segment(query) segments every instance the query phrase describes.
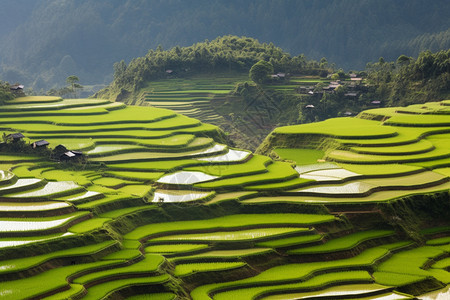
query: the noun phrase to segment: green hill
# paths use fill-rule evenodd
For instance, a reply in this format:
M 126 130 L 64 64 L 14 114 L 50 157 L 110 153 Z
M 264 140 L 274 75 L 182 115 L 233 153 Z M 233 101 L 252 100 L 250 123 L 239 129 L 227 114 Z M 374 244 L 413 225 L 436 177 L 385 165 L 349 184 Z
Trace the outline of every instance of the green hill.
M 158 79 L 175 78 L 183 78 L 200 74 L 216 74 L 220 72 L 237 73 L 235 82 L 242 80 L 242 77 L 247 75 L 251 67 L 260 60 L 267 60 L 273 67 L 275 72 L 294 73 L 318 75 L 322 74 L 327 75 L 328 67 L 315 61 L 308 61 L 303 55 L 293 56 L 272 44 L 261 43 L 256 39 L 229 35 L 217 38 L 211 41 L 200 42 L 188 47 L 175 47 L 165 51 L 161 48 L 149 51 L 145 56 L 134 58 L 128 65 L 123 61 L 115 64 L 114 80 L 108 87 L 99 92 L 96 96 L 127 102 L 136 101 L 141 95 L 141 89 L 147 86 L 150 82 Z
M 248 72 L 254 64 L 261 60 L 268 60 L 273 67 L 275 73 L 308 75 L 316 78 L 328 74 L 331 70 L 326 63 L 307 60 L 303 55 L 292 57 L 286 52 L 272 44 L 261 43 L 251 38 L 231 36 L 226 36 L 185 47 L 175 47 L 169 50 L 151 50 L 143 57 L 134 58 L 127 66 L 123 61 L 114 65 L 115 73 L 113 82 L 107 87 L 97 93 L 95 97 L 109 99 L 130 104 L 172 109 L 179 113 L 216 125 L 226 132 L 229 138 L 237 146 L 255 150 L 266 135 L 278 125 L 296 124 L 301 97 L 294 92 L 297 86 L 291 85 L 287 90 L 279 88 L 282 83 L 288 84 L 288 79 L 284 77 L 276 82 L 269 82 L 264 86 L 257 86 L 249 80 Z M 273 107 L 275 113 L 269 112 Z
M 78 298 L 87 299 L 117 298 L 186 299 L 279 299 L 317 296 L 324 294 L 363 298 L 376 296 L 406 299 L 448 286 L 450 279 L 448 270 L 449 242 L 449 146 L 450 122 L 447 101 L 403 108 L 369 110 L 360 114 L 358 118 L 341 118 L 313 124 L 277 128 L 261 147 L 260 152 L 283 158 L 282 161 L 227 146 L 219 129 L 165 109 L 130 106 L 103 100 L 26 97 L 9 101 L 0 111 L 0 124 L 6 136 L 0 154 L 1 170 L 0 175 L 0 298 L 11 299 L 35 298 L 54 299 Z M 50 149 L 31 147 L 27 143 L 47 139 Z M 6 135 L 21 132 L 25 137 Z
M 394 62 L 388 62 L 382 59 L 375 63 L 368 63 L 365 71 L 346 74 L 343 70 L 337 70 L 323 58 L 320 62 L 305 59 L 303 55 L 292 57 L 286 52 L 272 44 L 261 43 L 251 38 L 231 36 L 226 36 L 185 47 L 177 47 L 167 50 L 151 50 L 144 56 L 133 59 L 128 65 L 123 61 L 114 65 L 115 72 L 113 82 L 94 96 L 128 104 L 166 108 L 220 127 L 237 147 L 255 150 L 267 135 L 276 127 L 302 123 L 316 122 L 339 116 L 355 115 L 367 108 L 412 104 L 446 99 L 450 91 L 448 87 L 450 51 L 422 52 L 415 58 L 402 55 Z M 250 80 L 249 72 L 260 61 L 266 61 L 272 70 L 257 84 Z

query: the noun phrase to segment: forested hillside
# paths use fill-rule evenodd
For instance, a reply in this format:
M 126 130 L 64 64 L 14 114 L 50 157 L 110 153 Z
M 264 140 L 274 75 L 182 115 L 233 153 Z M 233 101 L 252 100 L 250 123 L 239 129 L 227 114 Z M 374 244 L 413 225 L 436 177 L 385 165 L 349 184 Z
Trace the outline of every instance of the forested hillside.
M 436 99 L 442 100 L 450 96 L 450 50 L 433 53 L 430 51 L 421 52 L 417 58 L 414 58 L 403 55 L 399 56 L 395 62 L 387 62 L 382 59 L 375 63 L 369 63 L 366 68 L 370 85 L 368 97 L 373 97 L 385 101 L 387 106 L 405 105 L 417 103 L 422 103 Z
M 323 1 L 311 0 L 297 1 L 253 0 L 243 1 L 229 0 L 225 1 L 137 0 L 62 1 L 58 0 L 6 0 L 2 2 L 0 37 L 0 79 L 10 82 L 20 82 L 39 90 L 63 85 L 66 77 L 75 73 L 83 84 L 108 83 L 112 80 L 113 63 L 124 60 L 128 63 L 132 58 L 145 55 L 149 49 L 154 49 L 161 44 L 165 50 L 176 46 L 187 46 L 203 40 L 225 35 L 251 36 L 265 43 L 273 42 L 295 57 L 302 53 L 308 58 L 319 60 L 323 57 L 346 69 L 363 69 L 367 61 L 376 61 L 381 55 L 387 60 L 394 60 L 400 55 L 417 56 L 419 52 L 428 49 L 435 51 L 450 48 L 450 6 L 446 0 L 425 1 L 421 0 L 337 0 Z
M 240 37 L 228 35 L 186 47 L 177 46 L 167 50 L 160 48 L 149 51 L 145 56 L 135 58 L 127 65 L 123 60 L 114 64 L 114 81 L 94 97 L 138 105 L 151 106 L 170 109 L 182 114 L 219 126 L 236 146 L 255 150 L 268 133 L 278 126 L 320 121 L 335 117 L 356 115 L 363 110 L 376 107 L 405 105 L 447 99 L 450 95 L 450 50 L 436 52 L 424 51 L 417 57 L 402 55 L 392 62 L 380 58 L 377 62 L 367 64 L 365 71 L 349 74 L 337 69 L 324 58 L 319 61 L 307 60 L 304 55 L 292 56 L 272 43 L 267 44 L 248 37 Z
M 323 58 L 320 63 L 312 60 L 308 60 L 302 55 L 292 57 L 286 52 L 272 43 L 268 44 L 263 44 L 252 38 L 232 36 L 223 36 L 210 41 L 206 40 L 188 47 L 177 47 L 164 51 L 160 46 L 155 50 L 150 50 L 145 56 L 135 58 L 127 65 L 123 60 L 114 64 L 114 79 L 111 85 L 104 90 L 99 92 L 98 96 L 118 100 L 131 100 L 129 96 L 134 93 L 134 97 L 138 96 L 140 90 L 151 80 L 170 77 L 184 77 L 196 74 L 229 71 L 247 74 L 252 66 L 260 60 L 269 62 L 274 72 L 287 72 L 326 76 L 328 72 L 328 62 Z

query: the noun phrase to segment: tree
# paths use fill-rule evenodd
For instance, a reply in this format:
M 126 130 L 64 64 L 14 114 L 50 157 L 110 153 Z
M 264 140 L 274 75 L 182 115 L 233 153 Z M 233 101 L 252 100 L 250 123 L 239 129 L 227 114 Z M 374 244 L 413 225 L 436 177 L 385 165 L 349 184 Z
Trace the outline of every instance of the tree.
M 320 68 L 324 69 L 328 67 L 328 62 L 326 58 L 324 56 L 322 59 L 321 57 L 320 64 Z
M 0 81 L 0 104 L 1 104 L 6 100 L 10 100 L 14 99 L 14 95 L 11 93 L 10 86 L 7 82 Z
M 249 72 L 249 76 L 251 80 L 258 84 L 261 84 L 267 81 L 270 77 L 269 77 L 273 72 L 273 67 L 270 63 L 263 60 L 260 60 L 252 66 Z
M 71 92 L 76 96 L 76 89 L 81 89 L 84 87 L 77 82 L 79 82 L 79 78 L 77 76 L 73 75 L 66 77 L 66 83 L 71 86 L 69 87 Z
M 127 66 L 123 59 L 119 62 L 114 63 L 113 67 L 114 71 L 114 79 L 116 79 L 122 76 L 125 72 L 127 68 Z
M 409 64 L 411 60 L 411 58 L 405 55 L 400 55 L 397 60 L 397 64 L 402 66 L 405 65 Z

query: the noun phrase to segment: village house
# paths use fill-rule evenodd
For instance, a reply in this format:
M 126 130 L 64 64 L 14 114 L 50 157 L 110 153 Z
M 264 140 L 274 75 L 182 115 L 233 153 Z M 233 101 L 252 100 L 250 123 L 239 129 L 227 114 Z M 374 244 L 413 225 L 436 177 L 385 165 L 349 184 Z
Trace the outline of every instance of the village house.
M 40 141 L 33 142 L 31 145 L 33 149 L 39 148 L 46 147 L 50 144 L 49 142 L 44 140 L 40 140 Z
M 20 84 L 15 84 L 10 86 L 10 91 L 17 97 L 25 96 L 23 89 L 24 89 L 24 85 Z
M 10 140 L 14 142 L 18 142 L 19 141 L 25 137 L 22 133 L 15 133 L 11 134 L 8 134 L 6 137 L 7 140 Z
M 358 93 L 356 92 L 348 92 L 344 94 L 344 96 L 352 98 L 356 98 L 358 95 Z
M 60 161 L 67 161 L 71 160 L 77 156 L 73 153 L 74 152 L 68 151 L 66 152 L 59 157 Z
M 61 153 L 67 152 L 68 150 L 64 145 L 60 144 L 58 145 L 54 148 L 55 153 L 56 152 Z
M 24 89 L 24 85 L 19 84 L 15 84 L 15 85 L 10 86 L 10 90 L 13 91 L 17 91 L 22 90 Z
M 375 100 L 371 101 L 372 106 L 373 105 L 377 105 L 378 107 L 381 103 L 382 102 L 378 100 Z
M 279 72 L 279 73 L 271 75 L 271 78 L 275 80 L 284 80 L 286 78 L 286 74 L 284 73 Z
M 59 156 L 59 160 L 62 161 L 72 161 L 80 159 L 84 157 L 83 153 L 80 151 L 70 150 L 72 151 L 68 151 Z

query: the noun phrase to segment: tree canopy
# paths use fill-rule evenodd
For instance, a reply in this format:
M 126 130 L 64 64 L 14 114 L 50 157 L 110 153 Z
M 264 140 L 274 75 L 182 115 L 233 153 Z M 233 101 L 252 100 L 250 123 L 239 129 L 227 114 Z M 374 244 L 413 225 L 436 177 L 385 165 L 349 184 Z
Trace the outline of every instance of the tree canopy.
M 261 60 L 252 66 L 249 72 L 249 76 L 251 80 L 258 84 L 261 84 L 269 80 L 270 76 L 273 72 L 274 71 L 273 67 L 269 62 L 262 60 Z
M 0 81 L 0 104 L 7 100 L 11 100 L 14 99 L 14 96 L 10 89 L 10 84 L 6 82 Z
M 368 63 L 366 69 L 368 75 L 367 79 L 372 88 L 369 94 L 376 98 L 385 100 L 387 105 L 394 106 L 405 105 L 415 103 L 423 103 L 429 101 L 441 100 L 450 91 L 450 50 L 434 52 L 426 51 L 420 53 L 416 59 L 405 55 L 400 55 L 395 62 L 388 62 L 381 60 L 375 63 Z

